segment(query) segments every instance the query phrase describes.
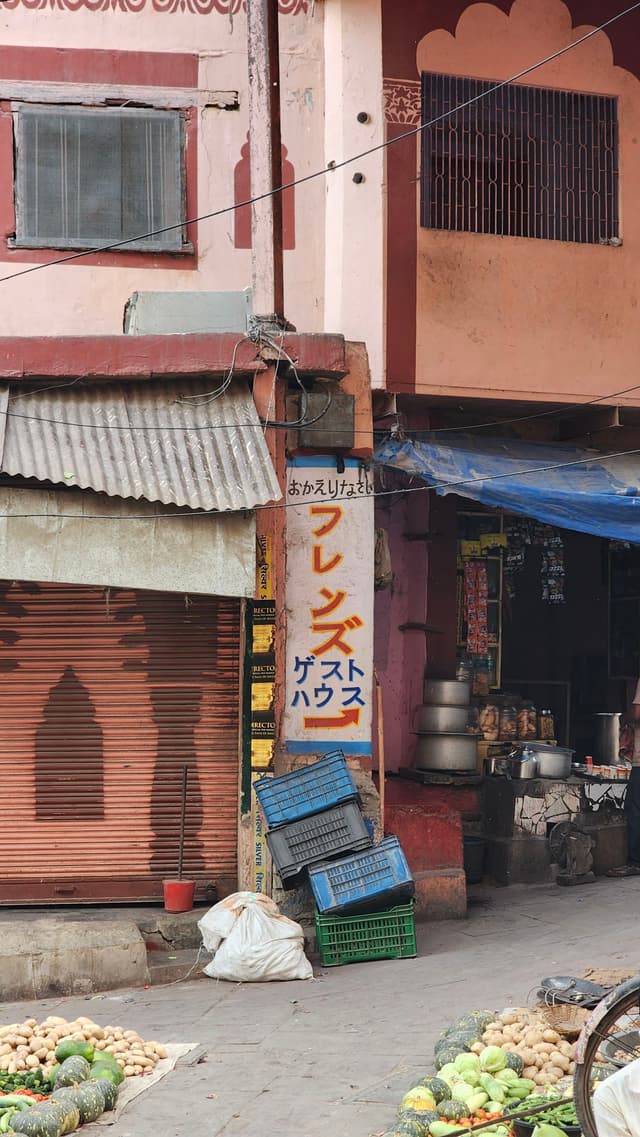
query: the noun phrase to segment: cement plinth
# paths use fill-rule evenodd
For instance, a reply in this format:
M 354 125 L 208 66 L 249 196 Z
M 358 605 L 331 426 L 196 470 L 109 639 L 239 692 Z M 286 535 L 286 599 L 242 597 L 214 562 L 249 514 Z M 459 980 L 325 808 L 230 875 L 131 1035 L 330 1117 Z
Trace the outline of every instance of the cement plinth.
M 53 918 L 33 920 L 3 920 L 0 939 L 0 996 L 2 1000 L 85 994 L 128 986 L 143 986 L 149 983 L 145 943 L 135 922 L 103 919 L 93 922 Z

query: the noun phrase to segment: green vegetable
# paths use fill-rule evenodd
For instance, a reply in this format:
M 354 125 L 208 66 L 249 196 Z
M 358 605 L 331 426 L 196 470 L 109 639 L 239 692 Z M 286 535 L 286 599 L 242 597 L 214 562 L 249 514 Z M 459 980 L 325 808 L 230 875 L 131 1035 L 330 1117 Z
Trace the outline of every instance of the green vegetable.
M 548 1123 L 557 1127 L 577 1127 L 579 1123 L 576 1113 L 574 1102 L 569 1098 L 558 1097 L 557 1092 L 550 1093 L 528 1097 L 524 1103 L 520 1101 L 509 1108 L 513 1110 L 522 1111 L 523 1106 L 533 1108 L 547 1104 L 549 1108 L 533 1116 L 522 1118 L 534 1124 L 543 1123 Z
M 480 1061 L 478 1055 L 471 1053 L 465 1052 L 457 1055 L 453 1063 L 456 1071 L 464 1076 L 469 1071 L 479 1076 L 481 1070 Z
M 483 1073 L 480 1077 L 480 1084 L 482 1088 L 487 1094 L 488 1098 L 500 1102 L 504 1102 L 506 1097 L 506 1090 L 503 1084 L 500 1082 L 489 1073 Z
M 12 1107 L 21 1110 L 27 1109 L 35 1105 L 35 1099 L 20 1095 L 2 1095 L 0 1098 L 0 1108 L 7 1109 L 5 1108 Z
M 63 1122 L 62 1137 L 68 1134 L 75 1132 L 81 1124 L 80 1113 L 78 1106 L 71 1095 L 76 1092 L 70 1088 L 68 1091 L 63 1090 L 59 1091 L 60 1095 L 67 1094 L 64 1097 L 54 1093 L 49 1100 L 51 1104 L 59 1105 L 63 1110 L 64 1121 Z
M 461 1101 L 468 1103 L 469 1099 L 473 1097 L 477 1092 L 475 1087 L 463 1081 L 459 1081 L 454 1084 L 452 1088 L 452 1099 Z
M 124 1081 L 125 1076 L 121 1067 L 116 1063 L 109 1063 L 98 1060 L 90 1067 L 89 1078 L 97 1080 L 108 1079 L 118 1086 Z
M 466 1103 L 472 1115 L 476 1114 L 479 1109 L 486 1108 L 486 1104 L 489 1099 L 487 1093 L 483 1092 L 479 1092 L 474 1094 L 471 1098 L 467 1099 Z
M 425 1137 L 428 1130 L 428 1125 L 412 1120 L 401 1121 L 396 1125 L 395 1137 L 421 1137 Z
M 456 1078 L 457 1072 L 453 1061 L 442 1066 L 439 1070 L 438 1077 L 450 1084 L 452 1079 Z
M 439 1107 L 441 1117 L 448 1121 L 459 1121 L 462 1117 L 466 1117 L 470 1116 L 470 1112 L 466 1103 L 459 1099 L 442 1102 Z
M 448 1135 L 456 1132 L 459 1127 L 454 1124 L 452 1124 L 442 1121 L 435 1122 L 432 1122 L 429 1127 L 429 1134 L 433 1137 L 448 1137 Z
M 454 1064 L 461 1049 L 457 1046 L 448 1046 L 436 1052 L 435 1057 L 435 1064 L 437 1069 L 440 1070 L 449 1063 Z
M 436 1104 L 432 1095 L 424 1085 L 419 1085 L 414 1087 L 405 1094 L 400 1104 L 399 1113 L 404 1109 L 431 1110 L 435 1110 Z
M 536 1088 L 535 1082 L 529 1079 L 518 1079 L 517 1081 L 508 1085 L 508 1094 L 509 1098 L 515 1098 L 524 1099 L 530 1096 Z
M 567 1137 L 563 1130 L 548 1123 L 541 1123 L 540 1125 L 536 1125 L 532 1137 Z
M 509 1067 L 497 1072 L 495 1076 L 497 1081 L 507 1086 L 518 1081 L 519 1077 L 518 1073 L 513 1069 Z
M 63 1123 L 62 1112 L 57 1105 L 42 1105 L 38 1108 L 22 1112 L 17 1119 L 12 1119 L 14 1132 L 26 1137 L 62 1137 Z
M 401 1126 L 409 1122 L 418 1122 L 423 1128 L 425 1135 L 432 1120 L 433 1121 L 441 1120 L 438 1112 L 434 1111 L 406 1109 L 399 1113 L 396 1125 Z
M 451 1099 L 451 1089 L 447 1082 L 441 1077 L 432 1076 L 424 1078 L 423 1084 L 431 1093 L 437 1105 L 441 1100 Z
M 88 1061 L 80 1055 L 76 1055 L 68 1058 L 60 1064 L 55 1080 L 55 1087 L 72 1086 L 84 1081 L 89 1077 L 91 1067 Z
M 479 1054 L 481 1070 L 491 1073 L 495 1073 L 505 1068 L 507 1064 L 507 1059 L 506 1052 L 499 1047 L 495 1046 L 488 1046 Z
M 507 1052 L 507 1068 L 515 1071 L 520 1076 L 522 1075 L 524 1068 L 524 1062 L 520 1055 L 513 1052 Z
M 81 1124 L 97 1120 L 105 1110 L 105 1097 L 97 1079 L 83 1082 L 76 1087 L 75 1100 L 79 1110 Z
M 95 1080 L 96 1084 L 102 1092 L 104 1100 L 104 1111 L 111 1111 L 115 1109 L 118 1098 L 118 1088 L 111 1079 L 101 1078 Z
M 503 1112 L 504 1107 L 504 1103 L 498 1102 L 493 1100 L 489 1100 L 484 1107 L 487 1113 L 493 1114 L 494 1113 L 499 1113 Z
M 60 1041 L 55 1050 L 55 1056 L 59 1063 L 74 1055 L 80 1055 L 90 1063 L 94 1061 L 94 1047 L 90 1042 L 74 1040 L 70 1038 L 65 1038 Z

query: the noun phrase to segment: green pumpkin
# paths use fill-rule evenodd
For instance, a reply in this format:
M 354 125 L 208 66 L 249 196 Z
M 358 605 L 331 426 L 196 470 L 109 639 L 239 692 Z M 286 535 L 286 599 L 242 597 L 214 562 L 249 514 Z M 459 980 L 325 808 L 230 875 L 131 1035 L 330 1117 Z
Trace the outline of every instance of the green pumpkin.
M 70 1038 L 65 1038 L 60 1041 L 56 1047 L 55 1052 L 56 1059 L 61 1063 L 71 1056 L 79 1055 L 83 1057 L 90 1063 L 94 1060 L 94 1047 L 91 1043 Z
M 56 1105 L 43 1104 L 22 1112 L 17 1116 L 13 1115 L 11 1121 L 14 1132 L 22 1137 L 62 1137 L 64 1122 L 64 1112 L 63 1107 Z
M 55 1080 L 55 1088 L 78 1085 L 89 1077 L 90 1071 L 90 1065 L 88 1061 L 80 1055 L 75 1055 L 68 1058 L 60 1064 Z
M 435 1056 L 435 1065 L 438 1070 L 449 1063 L 452 1063 L 461 1051 L 461 1047 L 456 1046 L 440 1049 Z
M 399 1120 L 396 1125 L 396 1132 L 398 1135 L 402 1134 L 402 1137 L 426 1137 L 428 1127 L 416 1121 L 406 1120 Z
M 451 1088 L 443 1078 L 432 1076 L 428 1076 L 423 1079 L 423 1084 L 431 1093 L 436 1103 L 446 1100 L 451 1099 Z
M 103 1078 L 99 1078 L 95 1079 L 92 1074 L 92 1079 L 102 1092 L 104 1099 L 104 1111 L 113 1111 L 116 1107 L 118 1096 L 118 1088 L 111 1079 Z
M 53 1093 L 49 1100 L 50 1104 L 60 1105 L 64 1111 L 64 1122 L 62 1132 L 62 1137 L 74 1132 L 79 1128 L 81 1122 L 79 1109 L 74 1097 L 76 1091 L 71 1088 L 63 1088 L 58 1091 Z
M 105 1096 L 97 1081 L 92 1080 L 84 1082 L 77 1086 L 75 1093 L 75 1099 L 79 1110 L 81 1123 L 83 1124 L 97 1120 L 105 1110 Z
M 459 1121 L 461 1118 L 470 1116 L 470 1112 L 466 1104 L 459 1100 L 448 1100 L 441 1103 L 439 1107 L 441 1118 L 447 1121 Z
M 441 1120 L 441 1116 L 439 1112 L 428 1110 L 415 1110 L 409 1108 L 399 1111 L 397 1125 L 404 1125 L 410 1122 L 422 1125 L 426 1134 L 429 1126 L 432 1122 Z

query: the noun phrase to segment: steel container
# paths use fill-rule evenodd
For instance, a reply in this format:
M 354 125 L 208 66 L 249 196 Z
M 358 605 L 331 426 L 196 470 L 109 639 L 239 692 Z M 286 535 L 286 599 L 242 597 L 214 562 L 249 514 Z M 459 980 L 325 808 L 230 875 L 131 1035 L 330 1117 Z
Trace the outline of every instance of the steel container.
M 593 750 L 593 760 L 596 765 L 614 765 L 618 762 L 620 751 L 621 713 L 597 713 L 594 715 L 595 723 Z
M 570 775 L 572 759 L 574 751 L 569 749 L 538 744 L 534 744 L 532 748 L 537 760 L 539 777 L 565 779 Z
M 469 681 L 464 680 L 425 679 L 423 698 L 425 704 L 444 706 L 468 706 L 471 695 L 471 685 Z
M 418 733 L 416 756 L 416 767 L 425 770 L 461 771 L 475 771 L 477 764 L 477 738 L 473 735 L 462 733 L 438 734 Z
M 463 706 L 425 704 L 417 708 L 415 729 L 420 732 L 439 733 L 463 733 L 467 730 L 469 716 L 468 707 Z

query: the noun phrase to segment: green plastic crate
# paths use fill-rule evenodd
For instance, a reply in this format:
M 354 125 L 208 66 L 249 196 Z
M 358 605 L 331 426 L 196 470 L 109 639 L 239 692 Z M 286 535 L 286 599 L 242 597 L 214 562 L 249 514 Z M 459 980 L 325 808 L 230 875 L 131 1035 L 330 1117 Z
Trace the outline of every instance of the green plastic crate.
M 321 914 L 316 908 L 315 919 L 318 952 L 323 966 L 332 966 L 355 962 L 362 962 L 383 959 L 416 957 L 417 953 L 414 906 L 412 901 L 380 912 L 341 917 Z

